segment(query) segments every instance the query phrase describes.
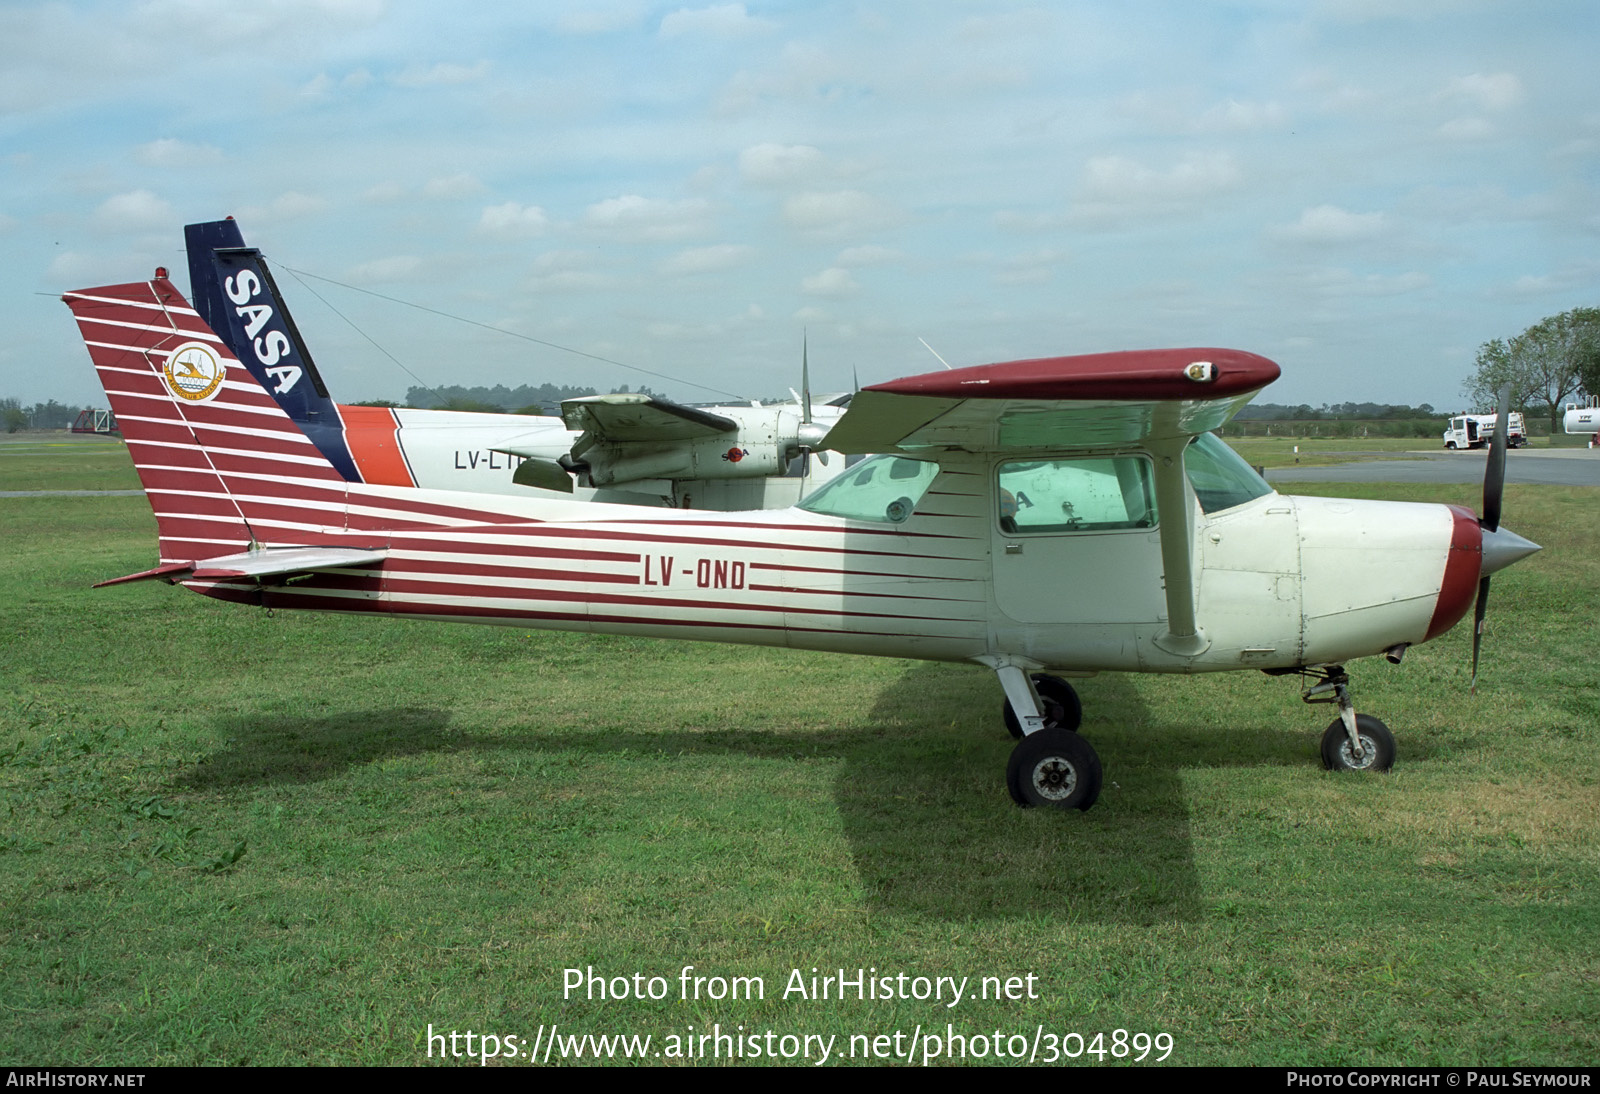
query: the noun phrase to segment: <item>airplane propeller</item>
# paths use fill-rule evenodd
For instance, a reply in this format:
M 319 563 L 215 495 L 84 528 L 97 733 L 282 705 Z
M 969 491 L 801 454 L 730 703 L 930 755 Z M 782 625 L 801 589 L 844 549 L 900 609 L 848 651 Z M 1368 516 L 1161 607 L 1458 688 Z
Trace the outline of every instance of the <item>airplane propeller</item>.
M 1484 633 L 1491 574 L 1541 548 L 1537 545 L 1513 532 L 1500 530 L 1508 439 L 1510 391 L 1509 386 L 1501 391 L 1494 431 L 1491 440 L 1483 488 L 1482 515 L 1479 520 L 1482 537 L 1481 575 L 1474 610 L 1471 692 L 1475 693 L 1482 639 Z
M 827 431 L 813 421 L 812 403 L 809 383 L 808 342 L 803 334 L 802 367 L 802 388 L 798 396 L 802 410 L 802 420 L 797 435 L 802 466 L 801 476 L 803 492 L 805 479 L 809 477 L 809 464 L 811 455 L 815 452 L 817 459 L 825 466 L 829 465 L 827 452 L 818 448 Z

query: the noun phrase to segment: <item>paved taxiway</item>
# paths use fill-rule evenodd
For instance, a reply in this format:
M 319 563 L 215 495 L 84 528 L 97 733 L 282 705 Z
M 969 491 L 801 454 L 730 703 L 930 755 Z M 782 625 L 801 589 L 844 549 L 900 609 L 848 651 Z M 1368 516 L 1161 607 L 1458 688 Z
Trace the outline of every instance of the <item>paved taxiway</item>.
M 1481 483 L 1484 477 L 1487 451 L 1408 452 L 1406 459 L 1375 460 L 1314 467 L 1288 467 L 1268 469 L 1266 477 L 1270 483 L 1319 482 Z M 1513 450 L 1507 453 L 1506 482 L 1516 484 L 1600 486 L 1600 450 L 1579 449 Z

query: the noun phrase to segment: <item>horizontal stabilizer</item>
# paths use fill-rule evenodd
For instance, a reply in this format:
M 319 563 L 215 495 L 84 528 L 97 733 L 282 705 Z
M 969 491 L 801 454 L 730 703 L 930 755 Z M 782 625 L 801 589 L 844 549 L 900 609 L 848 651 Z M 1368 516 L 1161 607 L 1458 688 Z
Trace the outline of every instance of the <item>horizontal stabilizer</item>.
M 95 588 L 141 580 L 163 578 L 173 582 L 187 577 L 204 580 L 228 578 L 257 578 L 349 567 L 368 566 L 382 561 L 389 554 L 386 549 L 375 550 L 332 547 L 292 547 L 288 548 L 265 548 L 191 562 L 170 563 L 153 569 L 98 583 Z
M 688 440 L 736 432 L 740 423 L 724 416 L 641 393 L 620 393 L 568 399 L 562 402 L 562 415 L 568 429 L 588 434 L 587 439 L 598 441 L 665 441 Z

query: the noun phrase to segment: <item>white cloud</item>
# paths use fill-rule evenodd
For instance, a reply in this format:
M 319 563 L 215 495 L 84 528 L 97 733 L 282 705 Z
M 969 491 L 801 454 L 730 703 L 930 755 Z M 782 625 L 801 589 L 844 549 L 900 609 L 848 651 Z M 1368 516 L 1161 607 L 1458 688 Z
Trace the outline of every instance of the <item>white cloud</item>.
M 134 159 L 142 165 L 161 168 L 178 169 L 202 166 L 218 163 L 224 158 L 221 150 L 213 145 L 192 143 L 170 138 L 163 138 L 137 146 L 134 152 Z
M 1498 73 L 1487 75 L 1474 73 L 1451 81 L 1442 93 L 1443 97 L 1455 100 L 1465 100 L 1484 110 L 1492 112 L 1503 112 L 1519 104 L 1524 97 L 1524 88 L 1519 78 L 1510 73 Z
M 351 268 L 346 276 L 355 283 L 367 283 L 408 280 L 424 266 L 419 256 L 403 255 L 371 260 Z
M 1084 187 L 1085 195 L 1092 199 L 1126 201 L 1151 200 L 1189 200 L 1232 188 L 1242 180 L 1242 174 L 1231 156 L 1220 152 L 1189 156 L 1167 170 L 1150 168 L 1126 157 L 1112 155 L 1091 158 L 1086 167 Z
M 64 252 L 55 256 L 49 264 L 46 273 L 48 281 L 54 284 L 73 286 L 99 285 L 111 281 L 127 281 L 132 275 L 130 271 L 152 272 L 154 264 L 146 264 L 144 259 L 129 254 L 115 255 L 101 249 L 90 253 Z
M 543 235 L 549 228 L 549 219 L 541 207 L 521 204 L 516 202 L 507 202 L 500 205 L 486 207 L 480 217 L 479 228 L 489 234 L 525 237 L 535 237 Z
M 1381 213 L 1353 213 L 1336 206 L 1324 204 L 1304 210 L 1296 223 L 1279 228 L 1274 235 L 1287 242 L 1317 245 L 1335 245 L 1369 240 L 1383 235 L 1388 229 L 1387 218 Z
M 149 190 L 141 189 L 109 197 L 96 211 L 93 218 L 97 227 L 108 232 L 130 232 L 171 228 L 178 218 L 171 205 Z
M 815 175 L 823 164 L 823 155 L 817 148 L 807 145 L 782 145 L 774 143 L 763 143 L 745 148 L 739 155 L 739 173 L 744 181 L 759 185 L 781 185 L 799 182 Z
M 642 3 L 621 3 L 609 7 L 595 6 L 561 14 L 556 20 L 556 28 L 563 33 L 577 35 L 596 35 L 632 29 L 641 23 L 647 10 Z
M 843 249 L 836 258 L 835 265 L 842 267 L 862 267 L 880 265 L 900 261 L 903 257 L 902 253 L 894 249 L 877 245 L 864 245 Z
M 413 88 L 456 86 L 481 81 L 488 76 L 491 65 L 488 60 L 481 60 L 472 66 L 440 62 L 430 67 L 412 66 L 395 75 L 392 81 L 399 86 Z
M 587 227 L 623 241 L 656 242 L 679 240 L 701 233 L 708 227 L 711 209 L 708 202 L 698 199 L 675 201 L 645 198 L 638 195 L 624 195 L 593 204 L 584 211 L 583 222 Z
M 1312 271 L 1286 280 L 1291 284 L 1325 297 L 1382 297 L 1400 295 L 1420 290 L 1432 284 L 1432 279 L 1425 273 L 1414 271 L 1396 275 L 1362 274 L 1344 268 L 1331 268 Z
M 542 253 L 534 261 L 532 271 L 525 284 L 528 290 L 535 293 L 552 292 L 583 292 L 599 290 L 610 286 L 611 278 L 587 268 L 594 263 L 594 256 L 591 252 L 576 250 L 556 250 Z
M 845 296 L 857 291 L 860 287 L 848 270 L 840 267 L 831 267 L 802 280 L 801 290 L 804 295 L 835 298 Z
M 661 37 L 670 38 L 686 35 L 732 38 L 767 31 L 775 25 L 771 21 L 750 16 L 743 3 L 730 3 L 694 10 L 682 8 L 662 18 L 659 32 Z
M 882 200 L 860 191 L 848 190 L 829 192 L 806 192 L 790 198 L 783 205 L 782 216 L 785 223 L 799 230 L 824 234 L 857 234 L 887 227 L 901 220 L 899 212 Z
M 424 185 L 422 189 L 423 196 L 431 199 L 450 200 L 468 197 L 484 191 L 484 186 L 470 173 L 460 173 L 452 176 L 430 179 Z
M 686 249 L 664 261 L 660 267 L 661 273 L 674 276 L 717 272 L 747 264 L 756 252 L 751 246 L 738 244 L 720 244 L 706 247 Z
M 1085 168 L 1074 213 L 1080 218 L 1092 221 L 1109 221 L 1141 216 L 1168 215 L 1187 211 L 1208 199 L 1238 188 L 1245 178 L 1232 156 L 1222 151 L 1190 155 L 1167 169 L 1152 168 L 1124 156 L 1110 155 L 1091 158 Z
M 1283 127 L 1288 121 L 1288 111 L 1276 102 L 1242 102 L 1230 99 L 1225 103 L 1212 107 L 1203 114 L 1197 127 L 1200 131 L 1234 133 L 1255 132 Z
M 392 180 L 387 180 L 370 186 L 362 195 L 365 200 L 376 203 L 386 203 L 400 200 L 405 196 L 406 190 L 399 182 Z
M 1492 123 L 1485 118 L 1473 117 L 1462 117 L 1443 123 L 1437 130 L 1439 136 L 1448 140 L 1462 142 L 1476 142 L 1492 138 L 1496 131 Z
M 248 207 L 242 214 L 250 221 L 282 222 L 314 215 L 326 209 L 328 203 L 322 198 L 295 191 L 289 191 L 280 195 L 264 206 Z

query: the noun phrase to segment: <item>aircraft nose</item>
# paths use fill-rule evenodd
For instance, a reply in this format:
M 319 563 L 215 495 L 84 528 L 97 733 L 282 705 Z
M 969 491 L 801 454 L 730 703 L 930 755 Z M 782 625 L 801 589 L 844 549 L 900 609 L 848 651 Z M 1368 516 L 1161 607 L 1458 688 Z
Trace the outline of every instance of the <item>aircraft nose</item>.
M 1482 558 L 1480 566 L 1480 577 L 1487 577 L 1542 549 L 1539 545 L 1505 528 L 1493 529 L 1482 528 Z

